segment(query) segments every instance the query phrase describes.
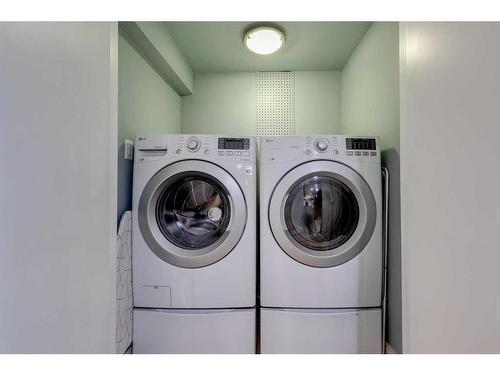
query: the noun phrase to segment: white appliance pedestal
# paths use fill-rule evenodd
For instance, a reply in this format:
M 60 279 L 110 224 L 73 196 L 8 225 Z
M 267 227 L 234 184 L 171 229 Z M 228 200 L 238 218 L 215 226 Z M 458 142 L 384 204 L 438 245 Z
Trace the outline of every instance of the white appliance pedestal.
M 254 354 L 256 347 L 256 308 L 228 309 L 145 309 L 135 308 L 134 313 L 133 348 L 134 354 L 218 354 Z
M 382 353 L 382 312 L 380 308 L 358 309 L 297 309 L 261 308 L 261 350 L 263 354 L 269 353 L 322 354 L 335 354 L 368 353 L 378 354 Z

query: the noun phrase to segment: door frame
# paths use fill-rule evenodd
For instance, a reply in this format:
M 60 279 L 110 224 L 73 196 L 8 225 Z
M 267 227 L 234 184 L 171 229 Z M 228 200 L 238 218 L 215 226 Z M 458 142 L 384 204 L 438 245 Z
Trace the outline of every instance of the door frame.
M 175 266 L 186 268 L 198 268 L 210 265 L 222 259 L 233 250 L 243 235 L 247 219 L 247 205 L 242 189 L 230 173 L 221 167 L 211 162 L 202 160 L 188 159 L 169 164 L 156 173 L 145 186 L 140 197 L 138 209 L 138 222 L 141 233 L 146 243 L 153 253 L 164 261 Z M 229 202 L 230 216 L 229 223 L 223 235 L 217 240 L 208 246 L 200 249 L 188 249 L 177 246 L 168 240 L 161 231 L 158 225 L 156 215 L 156 206 L 162 192 L 176 180 L 181 177 L 189 176 L 190 172 L 198 176 L 203 176 L 215 181 L 223 188 Z
M 309 266 L 323 268 L 337 266 L 343 264 L 356 256 L 363 250 L 373 234 L 376 222 L 376 205 L 374 196 L 368 184 L 361 175 L 346 165 L 339 162 L 328 160 L 315 160 L 303 163 L 289 170 L 277 183 L 271 195 L 268 210 L 268 218 L 271 231 L 276 241 L 283 251 L 296 261 Z M 343 183 L 352 191 L 358 204 L 359 216 L 357 227 L 348 240 L 340 246 L 333 249 L 323 251 L 315 250 L 304 246 L 295 240 L 289 232 L 285 219 L 285 205 L 290 193 L 297 183 L 313 176 L 324 176 L 333 178 Z

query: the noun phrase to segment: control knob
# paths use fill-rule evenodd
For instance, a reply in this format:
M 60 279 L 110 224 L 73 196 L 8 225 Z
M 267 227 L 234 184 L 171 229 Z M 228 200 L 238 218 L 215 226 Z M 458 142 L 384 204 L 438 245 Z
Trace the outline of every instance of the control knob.
M 328 141 L 325 139 L 319 139 L 315 141 L 315 146 L 316 150 L 320 152 L 324 152 L 328 149 L 329 145 Z
M 186 144 L 187 149 L 191 152 L 193 152 L 197 151 L 200 147 L 200 141 L 196 138 L 189 138 Z

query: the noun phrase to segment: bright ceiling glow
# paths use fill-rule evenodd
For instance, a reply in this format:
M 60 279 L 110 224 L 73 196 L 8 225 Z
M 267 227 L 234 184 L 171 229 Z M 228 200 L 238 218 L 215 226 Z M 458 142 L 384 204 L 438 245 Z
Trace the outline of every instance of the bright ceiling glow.
M 250 30 L 246 34 L 244 38 L 244 42 L 245 46 L 253 52 L 257 54 L 265 55 L 274 53 L 284 44 L 285 40 L 284 34 L 279 30 L 275 28 L 271 27 L 259 27 Z

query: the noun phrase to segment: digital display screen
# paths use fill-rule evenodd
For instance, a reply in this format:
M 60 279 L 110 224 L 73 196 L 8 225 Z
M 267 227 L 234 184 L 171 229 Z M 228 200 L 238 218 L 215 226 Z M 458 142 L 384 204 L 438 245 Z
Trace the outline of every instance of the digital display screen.
M 218 149 L 233 150 L 249 150 L 250 148 L 250 139 L 248 138 L 219 138 L 218 141 Z
M 346 141 L 346 149 L 349 150 L 376 150 L 376 139 L 368 138 L 347 138 Z

